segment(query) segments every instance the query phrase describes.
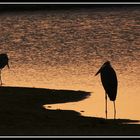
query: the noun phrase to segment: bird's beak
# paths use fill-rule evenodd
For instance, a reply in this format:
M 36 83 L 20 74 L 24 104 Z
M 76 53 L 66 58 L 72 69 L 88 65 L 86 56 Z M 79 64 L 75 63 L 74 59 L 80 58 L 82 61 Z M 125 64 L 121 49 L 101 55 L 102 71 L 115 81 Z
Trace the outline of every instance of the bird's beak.
M 10 69 L 9 63 L 8 65 L 7 63 L 7 67 Z
M 95 76 L 99 74 L 104 67 L 106 65 L 102 65 L 101 67 L 95 75 Z
M 96 76 L 101 72 L 102 66 L 95 75 Z

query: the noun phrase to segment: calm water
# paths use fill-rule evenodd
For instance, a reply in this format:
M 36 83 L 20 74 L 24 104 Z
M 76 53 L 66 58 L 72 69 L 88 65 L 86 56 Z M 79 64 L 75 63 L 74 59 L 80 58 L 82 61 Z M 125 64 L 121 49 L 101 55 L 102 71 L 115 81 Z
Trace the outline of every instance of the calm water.
M 81 114 L 89 116 L 105 117 L 104 108 L 104 90 L 101 84 L 99 76 L 95 77 L 95 74 L 99 68 L 106 60 L 110 60 L 118 76 L 119 86 L 117 99 L 116 103 L 117 107 L 117 114 L 118 118 L 139 119 L 140 121 L 140 10 L 137 8 L 125 8 L 127 9 L 115 10 L 103 10 L 99 9 L 97 10 L 87 9 L 68 11 L 40 11 L 36 12 L 4 13 L 0 13 L 0 53 L 7 52 L 10 58 L 11 71 L 5 69 L 2 74 L 4 82 L 6 86 L 14 86 L 37 87 L 43 88 L 64 89 L 82 90 L 91 92 L 91 96 L 87 99 L 76 103 L 69 103 L 52 105 L 52 109 L 66 109 L 79 111 L 85 111 Z M 109 118 L 113 118 L 113 106 L 112 102 L 109 102 Z

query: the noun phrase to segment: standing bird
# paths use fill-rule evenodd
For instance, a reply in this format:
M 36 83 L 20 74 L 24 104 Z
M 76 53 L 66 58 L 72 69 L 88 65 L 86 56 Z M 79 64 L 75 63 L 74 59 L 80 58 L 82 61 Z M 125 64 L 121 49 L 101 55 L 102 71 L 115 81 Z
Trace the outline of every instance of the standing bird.
M 106 103 L 105 108 L 106 118 L 107 120 L 107 94 L 109 98 L 112 102 L 113 100 L 114 106 L 114 119 L 116 119 L 116 111 L 115 102 L 117 94 L 117 89 L 118 83 L 116 73 L 114 69 L 112 67 L 109 61 L 108 61 L 104 63 L 95 75 L 95 76 L 99 74 L 99 73 L 101 74 L 101 78 L 102 84 L 104 88 L 105 92 L 105 97 Z
M 7 54 L 2 53 L 1 55 L 0 53 L 0 85 L 2 85 L 2 81 L 1 74 L 2 69 L 7 65 L 8 68 L 10 68 L 8 63 L 9 61 L 9 59 Z

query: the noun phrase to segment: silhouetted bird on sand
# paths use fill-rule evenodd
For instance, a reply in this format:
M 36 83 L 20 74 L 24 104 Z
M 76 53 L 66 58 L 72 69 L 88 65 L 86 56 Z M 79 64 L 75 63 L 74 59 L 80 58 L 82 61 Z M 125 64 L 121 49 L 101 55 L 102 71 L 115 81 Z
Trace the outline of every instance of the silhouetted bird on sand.
M 118 83 L 116 73 L 114 69 L 112 67 L 109 61 L 108 61 L 106 62 L 105 62 L 95 75 L 95 76 L 99 74 L 99 73 L 101 74 L 101 78 L 102 84 L 105 90 L 105 94 L 106 106 L 105 110 L 106 116 L 106 120 L 107 118 L 107 94 L 109 98 L 112 102 L 113 100 L 114 106 L 114 120 L 116 117 L 116 111 L 115 102 L 117 94 L 117 89 Z
M 8 55 L 3 53 L 4 54 L 0 54 L 0 85 L 2 85 L 2 81 L 1 74 L 2 69 L 7 65 L 9 69 L 9 65 L 8 62 L 9 60 Z

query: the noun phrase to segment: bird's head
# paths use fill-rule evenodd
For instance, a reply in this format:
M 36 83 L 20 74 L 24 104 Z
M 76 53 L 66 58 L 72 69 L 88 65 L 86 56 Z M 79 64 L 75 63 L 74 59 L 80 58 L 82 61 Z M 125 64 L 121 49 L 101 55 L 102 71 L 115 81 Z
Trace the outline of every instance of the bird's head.
M 107 61 L 102 65 L 105 66 L 111 65 L 110 62 L 111 61 Z
M 95 76 L 99 74 L 105 66 L 110 66 L 110 64 L 111 66 L 110 61 L 106 61 L 101 67 L 95 75 Z
M 9 58 L 7 53 L 4 53 L 0 55 L 3 55 L 3 57 L 7 63 L 7 66 L 10 70 L 9 62 Z

